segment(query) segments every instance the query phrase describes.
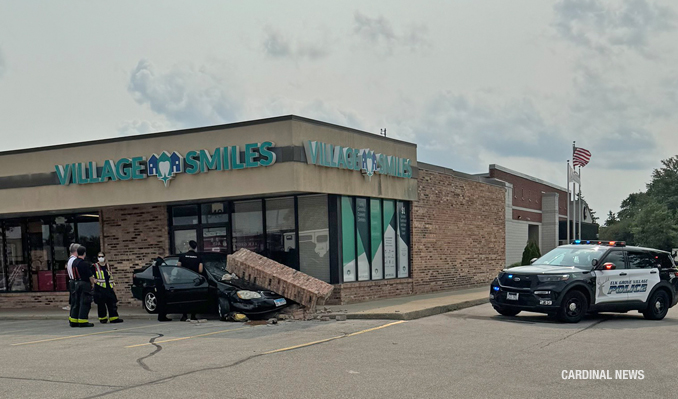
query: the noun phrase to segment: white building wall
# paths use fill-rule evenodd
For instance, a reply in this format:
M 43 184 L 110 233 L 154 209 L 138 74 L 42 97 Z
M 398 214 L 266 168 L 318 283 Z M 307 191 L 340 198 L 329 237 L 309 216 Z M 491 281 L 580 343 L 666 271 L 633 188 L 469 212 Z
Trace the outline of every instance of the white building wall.
M 528 223 L 508 220 L 506 227 L 506 266 L 521 261 L 523 252 L 528 240 Z
M 542 243 L 540 248 L 542 255 L 558 246 L 559 219 L 558 208 L 558 203 L 559 197 L 558 193 L 553 192 L 551 193 L 542 193 L 542 218 L 541 241 Z

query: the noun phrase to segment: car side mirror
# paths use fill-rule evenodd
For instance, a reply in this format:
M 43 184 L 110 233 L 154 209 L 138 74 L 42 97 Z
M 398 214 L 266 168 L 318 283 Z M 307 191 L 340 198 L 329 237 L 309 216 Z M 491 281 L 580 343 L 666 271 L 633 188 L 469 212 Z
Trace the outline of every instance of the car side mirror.
M 204 277 L 200 276 L 195 279 L 194 280 L 196 286 L 202 285 L 205 281 L 206 281 Z
M 591 262 L 592 265 L 595 269 L 596 265 L 597 267 L 599 263 L 599 260 L 597 259 L 593 259 Z
M 614 263 L 608 262 L 603 264 L 602 270 L 614 270 L 616 269 L 616 265 Z
M 539 258 L 533 258 L 530 260 L 530 264 L 532 264 Z

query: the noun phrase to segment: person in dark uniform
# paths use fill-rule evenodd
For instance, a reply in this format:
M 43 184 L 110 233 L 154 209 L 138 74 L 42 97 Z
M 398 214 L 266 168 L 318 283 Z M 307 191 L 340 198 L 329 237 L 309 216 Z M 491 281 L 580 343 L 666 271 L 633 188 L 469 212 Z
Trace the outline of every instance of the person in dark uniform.
M 77 249 L 77 259 L 73 261 L 72 270 L 74 275 L 73 304 L 71 308 L 71 313 L 69 318 L 71 327 L 92 327 L 95 325 L 88 322 L 88 317 L 91 306 L 92 298 L 92 291 L 95 284 L 95 280 L 92 273 L 92 264 L 85 260 L 86 248 L 80 245 Z
M 166 300 L 164 283 L 161 272 L 160 267 L 164 262 L 163 258 L 158 257 L 152 267 L 155 285 L 155 290 L 156 296 L 158 317 L 158 321 L 164 322 L 167 321 L 171 321 L 172 319 L 167 318 L 166 304 L 165 303 Z
M 117 298 L 113 288 L 115 284 L 112 277 L 110 267 L 103 252 L 98 252 L 98 262 L 94 264 L 94 271 L 96 283 L 94 290 L 94 301 L 98 307 L 98 316 L 100 323 L 122 323 L 123 319 L 119 318 L 117 310 Z
M 203 266 L 202 259 L 196 252 L 197 248 L 197 242 L 191 240 L 189 242 L 190 250 L 182 255 L 179 260 L 177 265 L 194 271 L 204 276 L 204 270 Z M 188 314 L 184 313 L 180 321 L 187 321 L 187 315 Z M 192 320 L 196 320 L 196 314 L 192 312 L 191 317 Z

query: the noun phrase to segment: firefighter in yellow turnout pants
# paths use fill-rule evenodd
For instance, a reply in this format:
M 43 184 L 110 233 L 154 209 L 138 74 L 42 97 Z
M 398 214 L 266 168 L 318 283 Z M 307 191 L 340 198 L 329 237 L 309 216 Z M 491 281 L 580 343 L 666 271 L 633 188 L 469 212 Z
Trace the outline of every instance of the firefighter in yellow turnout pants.
M 120 323 L 124 321 L 119 318 L 117 310 L 117 298 L 113 289 L 114 284 L 109 265 L 105 258 L 105 254 L 101 251 L 98 255 L 98 261 L 94 266 L 94 271 L 96 284 L 94 288 L 94 300 L 98 307 L 98 315 L 100 323 L 106 323 L 109 321 L 112 323 Z

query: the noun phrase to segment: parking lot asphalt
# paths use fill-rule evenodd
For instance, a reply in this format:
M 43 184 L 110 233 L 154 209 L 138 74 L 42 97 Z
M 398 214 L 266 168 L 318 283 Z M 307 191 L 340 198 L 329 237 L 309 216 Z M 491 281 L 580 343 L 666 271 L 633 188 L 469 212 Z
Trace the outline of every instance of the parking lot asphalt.
M 155 398 L 351 398 L 550 397 L 673 397 L 676 364 L 674 335 L 678 334 L 678 309 L 672 309 L 665 321 L 646 321 L 636 312 L 623 315 L 606 314 L 590 317 L 578 324 L 561 324 L 541 315 L 526 313 L 513 318 L 498 315 L 487 304 L 412 321 L 369 320 L 285 322 L 275 325 L 250 325 L 212 320 L 197 324 L 182 322 L 161 323 L 145 320 L 131 320 L 118 325 L 99 325 L 86 329 L 72 329 L 64 322 L 49 320 L 0 321 L 0 397 L 17 398 Z M 562 370 L 610 370 L 613 380 L 563 380 Z M 644 380 L 614 380 L 616 370 L 643 370 Z

